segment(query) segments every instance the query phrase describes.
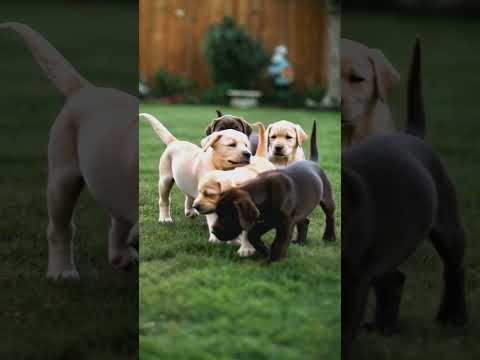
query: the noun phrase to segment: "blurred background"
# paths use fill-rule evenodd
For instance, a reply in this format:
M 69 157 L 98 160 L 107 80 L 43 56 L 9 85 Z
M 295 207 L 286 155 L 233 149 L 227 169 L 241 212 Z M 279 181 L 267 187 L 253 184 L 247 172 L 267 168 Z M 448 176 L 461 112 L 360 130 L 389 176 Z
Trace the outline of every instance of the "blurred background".
M 126 272 L 114 270 L 108 262 L 109 214 L 94 201 L 87 190 L 83 192 L 75 212 L 76 233 L 75 238 L 75 257 L 81 280 L 74 283 L 54 283 L 46 279 L 48 249 L 46 235 L 48 221 L 46 203 L 47 163 L 47 147 L 50 129 L 65 100 L 46 77 L 19 36 L 7 31 L 0 31 L 0 106 L 2 113 L 0 124 L 0 317 L 0 358 L 7 360 L 40 359 L 83 359 L 130 359 L 138 357 L 138 271 Z M 29 25 L 48 39 L 69 62 L 87 79 L 96 85 L 115 88 L 136 96 L 138 89 L 138 9 L 136 1 L 81 1 L 63 0 L 29 1 L 2 3 L 0 21 L 18 21 Z
M 140 58 L 140 93 L 142 97 L 173 103 L 229 104 L 232 100 L 228 95 L 228 90 L 255 90 L 250 96 L 257 99 L 252 102 L 243 101 L 244 107 L 255 103 L 299 107 L 337 106 L 339 97 L 338 80 L 338 60 L 339 13 L 337 1 L 249 0 L 140 0 L 139 54 Z M 242 107 L 242 101 L 235 102 Z
M 387 100 L 399 129 L 403 130 L 406 117 L 406 86 L 414 41 L 417 35 L 421 37 L 423 58 L 423 87 L 427 124 L 426 140 L 442 158 L 456 186 L 463 217 L 468 234 L 466 263 L 467 283 L 467 298 L 470 314 L 469 322 L 466 327 L 446 328 L 438 325 L 434 320 L 442 290 L 441 280 L 442 266 L 430 242 L 426 241 L 402 267 L 407 277 L 400 313 L 400 333 L 390 337 L 364 333 L 359 337 L 356 349 L 356 359 L 422 359 L 426 358 L 445 359 L 474 359 L 480 356 L 478 337 L 480 329 L 480 311 L 476 305 L 480 300 L 480 247 L 477 240 L 480 234 L 479 212 L 480 194 L 478 179 L 480 155 L 478 140 L 480 133 L 478 91 L 480 87 L 480 44 L 478 40 L 480 33 L 479 12 L 480 2 L 467 0 L 419 1 L 396 0 L 388 2 L 372 0 L 362 1 L 342 0 L 342 37 L 360 42 L 371 48 L 379 49 L 400 74 L 401 80 L 393 88 Z M 373 298 L 369 308 L 371 316 Z

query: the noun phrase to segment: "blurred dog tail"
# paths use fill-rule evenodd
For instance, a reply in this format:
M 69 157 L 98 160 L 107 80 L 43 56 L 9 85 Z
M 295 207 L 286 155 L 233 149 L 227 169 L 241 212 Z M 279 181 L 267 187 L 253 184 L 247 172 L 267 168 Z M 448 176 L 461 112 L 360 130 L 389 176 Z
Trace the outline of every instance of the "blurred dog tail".
M 145 113 L 140 113 L 139 116 L 143 117 L 151 126 L 152 128 L 158 136 L 164 143 L 166 145 L 168 145 L 173 142 L 177 140 L 166 128 L 163 124 L 161 124 L 159 120 L 156 119 L 153 115 Z
M 75 69 L 58 51 L 55 47 L 40 34 L 25 24 L 13 22 L 0 23 L 0 30 L 7 30 L 15 32 L 20 36 L 31 52 L 35 60 L 55 87 L 67 98 L 82 88 L 91 85 L 88 81 L 81 76 Z
M 314 121 L 313 124 L 311 136 L 310 145 L 310 160 L 316 162 L 318 161 L 318 149 L 317 145 L 316 128 L 316 121 Z
M 267 150 L 266 132 L 263 123 L 259 122 L 258 122 L 251 125 L 256 126 L 257 126 L 259 130 L 258 139 L 258 143 L 257 148 L 255 154 L 255 156 L 262 157 L 266 158 L 268 149 Z
M 419 38 L 417 36 L 415 43 L 409 72 L 409 76 L 407 88 L 407 127 L 406 131 L 407 133 L 423 139 L 426 133 L 426 121 L 422 88 L 422 84 L 421 43 Z

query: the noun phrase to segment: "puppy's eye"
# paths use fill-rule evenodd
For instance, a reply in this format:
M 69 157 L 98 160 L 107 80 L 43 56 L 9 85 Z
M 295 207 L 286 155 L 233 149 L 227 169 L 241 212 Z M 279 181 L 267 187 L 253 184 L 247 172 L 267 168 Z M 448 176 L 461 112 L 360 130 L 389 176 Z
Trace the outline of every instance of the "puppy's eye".
M 355 83 L 359 83 L 364 81 L 365 79 L 362 77 L 358 75 L 354 74 L 350 74 L 349 79 L 350 82 Z
M 288 140 L 293 139 L 293 137 L 289 135 L 287 135 L 286 138 Z
M 230 147 L 236 147 L 236 144 L 234 143 L 227 145 Z
M 218 131 L 222 131 L 226 129 L 223 127 L 220 127 L 216 130 Z
M 272 135 L 271 138 L 271 139 L 275 139 L 278 137 L 276 135 Z

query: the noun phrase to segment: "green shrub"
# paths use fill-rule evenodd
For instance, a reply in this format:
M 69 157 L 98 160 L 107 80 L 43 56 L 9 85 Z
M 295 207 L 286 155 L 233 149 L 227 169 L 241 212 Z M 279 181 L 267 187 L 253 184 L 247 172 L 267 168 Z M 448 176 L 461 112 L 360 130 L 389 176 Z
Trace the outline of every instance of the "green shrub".
M 193 82 L 190 81 L 180 76 L 172 74 L 165 70 L 161 70 L 155 75 L 154 83 L 152 87 L 151 94 L 156 97 L 164 97 L 178 95 L 182 95 L 186 93 L 194 88 Z
M 242 29 L 236 26 L 234 20 L 230 17 L 225 17 L 221 23 L 211 26 L 208 31 L 204 40 L 203 51 L 210 70 L 213 81 L 218 85 L 227 83 L 231 84 L 234 88 L 243 89 L 251 89 L 258 78 L 269 61 L 265 51 L 261 43 L 250 38 L 248 34 Z

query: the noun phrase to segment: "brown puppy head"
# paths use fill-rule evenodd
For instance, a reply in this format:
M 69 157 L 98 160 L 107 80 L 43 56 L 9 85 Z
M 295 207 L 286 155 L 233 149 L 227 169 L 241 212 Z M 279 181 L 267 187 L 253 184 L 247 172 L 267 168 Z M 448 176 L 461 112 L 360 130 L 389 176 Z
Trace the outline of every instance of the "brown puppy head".
M 341 87 L 342 95 L 341 106 L 342 126 L 355 126 L 371 109 L 378 101 L 386 103 L 388 94 L 392 88 L 400 79 L 399 74 L 379 49 L 371 49 L 359 43 L 345 39 L 341 39 Z
M 251 125 L 245 120 L 241 117 L 230 115 L 223 115 L 218 109 L 217 112 L 218 118 L 214 119 L 208 126 L 205 130 L 205 133 L 207 136 L 212 134 L 213 132 L 220 131 L 228 129 L 237 130 L 235 131 L 243 132 L 247 137 L 251 135 L 252 131 Z
M 202 140 L 201 144 L 204 152 L 206 152 L 213 148 L 213 163 L 216 169 L 223 170 L 227 170 L 249 164 L 251 156 L 250 147 L 250 143 L 247 137 L 244 133 L 229 129 L 227 130 L 219 131 L 215 132 L 206 138 Z
M 198 186 L 198 194 L 193 203 L 193 207 L 202 214 L 208 214 L 214 212 L 223 190 L 222 185 L 217 176 L 217 171 L 212 171 L 200 179 Z
M 282 120 L 269 125 L 267 129 L 267 142 L 269 156 L 279 158 L 291 158 L 295 153 L 298 147 L 301 147 L 307 138 L 307 134 L 303 130 L 300 125 L 288 121 Z
M 248 192 L 238 188 L 234 188 L 225 192 L 219 199 L 216 210 L 218 217 L 212 228 L 213 233 L 222 241 L 229 241 L 239 236 L 242 231 L 248 231 L 253 227 L 260 217 L 260 213 Z

